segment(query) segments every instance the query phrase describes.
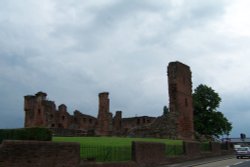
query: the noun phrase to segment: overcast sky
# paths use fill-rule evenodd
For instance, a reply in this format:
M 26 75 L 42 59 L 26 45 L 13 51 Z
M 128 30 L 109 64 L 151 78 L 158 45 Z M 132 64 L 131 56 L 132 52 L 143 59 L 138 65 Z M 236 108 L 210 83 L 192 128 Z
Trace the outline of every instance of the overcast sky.
M 168 87 L 166 69 L 169 62 L 174 61 L 179 61 L 190 66 L 192 73 L 193 89 L 200 84 L 205 84 L 213 88 L 220 96 L 222 100 L 219 110 L 233 123 L 233 129 L 230 137 L 237 137 L 243 132 L 250 138 L 250 91 L 249 87 L 250 81 L 250 67 L 249 63 L 250 45 L 250 14 L 249 9 L 250 1 L 245 0 L 118 0 L 17 0 L 0 0 L 0 128 L 7 128 L 24 127 L 23 95 L 32 95 L 40 91 L 46 92 L 49 100 L 55 101 L 56 105 L 66 104 L 71 115 L 76 109 L 87 115 L 97 116 L 98 104 L 98 93 L 105 91 L 110 92 L 110 110 L 114 113 L 118 110 L 123 110 L 123 117 L 142 116 L 142 115 L 157 116 L 162 114 L 164 105 L 168 105 Z

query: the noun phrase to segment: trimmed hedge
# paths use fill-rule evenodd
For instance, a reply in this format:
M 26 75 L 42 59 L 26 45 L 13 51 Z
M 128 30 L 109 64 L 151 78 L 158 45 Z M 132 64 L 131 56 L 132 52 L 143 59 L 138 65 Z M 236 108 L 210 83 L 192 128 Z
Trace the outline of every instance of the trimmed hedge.
M 45 128 L 42 128 L 36 127 L 34 128 L 30 128 L 12 129 L 0 129 L 0 142 L 1 144 L 3 140 L 30 140 L 47 141 L 51 141 L 52 139 L 52 133 L 49 129 Z

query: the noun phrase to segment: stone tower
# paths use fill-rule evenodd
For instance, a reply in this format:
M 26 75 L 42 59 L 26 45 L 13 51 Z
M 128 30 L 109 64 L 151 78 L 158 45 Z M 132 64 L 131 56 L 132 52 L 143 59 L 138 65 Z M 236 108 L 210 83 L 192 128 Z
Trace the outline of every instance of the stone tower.
M 191 72 L 189 66 L 179 62 L 170 62 L 168 66 L 168 72 L 169 94 L 169 104 L 170 112 L 174 112 L 177 114 L 177 118 L 176 123 L 177 127 L 176 132 L 177 130 L 177 138 L 185 140 L 192 140 L 194 137 L 193 116 L 193 108 L 192 93 L 192 89 Z
M 109 93 L 107 92 L 101 92 L 103 93 L 99 93 L 99 105 L 98 116 L 97 120 L 98 120 L 97 130 L 97 134 L 100 135 L 105 135 L 103 136 L 111 135 L 112 131 L 112 113 L 109 112 Z

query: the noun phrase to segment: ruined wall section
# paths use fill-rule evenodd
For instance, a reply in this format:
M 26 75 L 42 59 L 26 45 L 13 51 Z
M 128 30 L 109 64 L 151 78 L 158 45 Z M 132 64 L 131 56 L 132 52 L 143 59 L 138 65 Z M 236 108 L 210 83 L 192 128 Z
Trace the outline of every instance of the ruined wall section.
M 87 131 L 94 131 L 95 127 L 96 129 L 97 120 L 96 118 L 88 115 L 83 114 L 80 112 L 76 110 L 74 113 L 74 120 L 73 120 L 76 127 L 78 127 L 74 129 L 83 129 Z
M 66 129 L 81 130 L 86 132 L 95 128 L 97 120 L 96 118 L 88 115 L 83 114 L 78 111 L 74 111 L 74 115 L 70 115 L 67 110 L 67 106 L 63 104 L 59 105 L 58 109 L 56 109 L 56 104 L 52 101 L 50 101 L 46 99 L 47 94 L 42 92 L 38 92 L 37 94 L 24 96 L 24 100 L 25 122 L 25 127 L 45 127 L 53 129 L 56 131 L 56 129 Z
M 29 95 L 24 97 L 25 101 L 24 100 L 25 119 L 25 127 L 32 127 L 37 126 L 48 127 L 45 125 L 47 125 L 49 121 L 48 116 L 49 115 L 53 112 L 55 111 L 55 103 L 52 101 L 48 101 L 46 98 L 47 94 L 42 92 L 39 92 L 34 96 Z
M 113 119 L 113 135 L 117 135 L 118 136 L 122 134 L 121 132 L 122 130 L 122 111 L 116 111 L 116 113 Z
M 177 118 L 176 122 L 177 126 L 177 136 L 179 139 L 192 140 L 193 138 L 194 131 L 193 122 L 193 108 L 192 93 L 192 89 L 191 72 L 189 66 L 179 62 L 171 62 L 168 66 L 168 72 L 169 94 L 169 104 L 170 112 L 173 112 L 177 114 Z
M 128 130 L 128 134 L 129 136 L 138 137 L 150 137 L 176 139 L 177 139 L 176 124 L 176 117 L 177 117 L 175 113 L 171 113 L 169 112 L 165 115 L 163 115 L 156 118 L 152 117 L 151 116 L 150 122 L 142 124 L 140 124 Z
M 34 109 L 35 103 L 35 96 L 29 95 L 28 96 L 24 96 L 24 106 L 25 118 L 24 127 L 31 127 L 33 123 L 33 121 L 35 118 L 35 113 Z
M 132 128 L 133 128 L 137 127 L 151 124 L 156 118 L 157 117 L 143 116 L 135 116 L 137 117 L 124 118 L 122 119 L 123 129 L 128 130 Z
M 58 106 L 58 112 L 56 112 L 57 114 L 58 115 L 54 118 L 56 118 L 57 126 L 58 127 L 64 128 L 68 128 L 70 125 L 72 121 L 72 117 L 71 119 L 72 116 L 68 113 L 67 108 L 68 107 L 64 104 L 62 104 Z

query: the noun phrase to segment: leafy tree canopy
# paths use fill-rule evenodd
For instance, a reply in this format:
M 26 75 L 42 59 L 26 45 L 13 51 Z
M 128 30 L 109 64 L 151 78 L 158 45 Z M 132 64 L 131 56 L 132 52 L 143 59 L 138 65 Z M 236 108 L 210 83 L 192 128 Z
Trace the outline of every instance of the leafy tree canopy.
M 217 111 L 218 106 L 219 107 L 221 100 L 218 93 L 215 92 L 212 88 L 202 84 L 195 89 L 193 94 L 194 112 L 194 125 L 195 131 L 202 135 L 219 137 L 219 135 L 223 135 L 224 134 L 229 135 L 229 134 L 232 129 L 232 125 L 227 119 L 221 112 Z

